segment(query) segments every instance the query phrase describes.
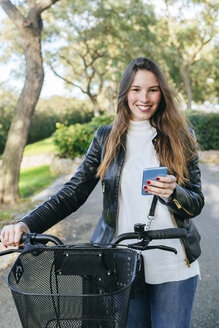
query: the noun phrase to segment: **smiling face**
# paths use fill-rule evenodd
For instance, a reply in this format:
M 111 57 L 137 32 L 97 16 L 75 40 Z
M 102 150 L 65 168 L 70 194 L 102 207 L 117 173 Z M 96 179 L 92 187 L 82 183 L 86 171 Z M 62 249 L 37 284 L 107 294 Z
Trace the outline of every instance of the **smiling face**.
M 147 70 L 138 70 L 136 73 L 130 88 L 127 94 L 128 105 L 130 109 L 131 113 L 131 120 L 136 121 L 148 120 L 153 116 L 157 109 L 159 105 L 161 98 L 161 93 L 158 80 L 155 75 L 151 72 Z

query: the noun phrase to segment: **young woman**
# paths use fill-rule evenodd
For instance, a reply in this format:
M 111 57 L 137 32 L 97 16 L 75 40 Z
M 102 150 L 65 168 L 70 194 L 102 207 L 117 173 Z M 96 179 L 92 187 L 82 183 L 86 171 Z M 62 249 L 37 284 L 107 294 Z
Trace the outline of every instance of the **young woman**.
M 110 243 L 115 235 L 133 230 L 133 225 L 137 222 L 148 223 L 148 229 L 162 229 L 172 227 L 186 227 L 188 231 L 188 237 L 184 240 L 167 240 L 162 242 L 177 249 L 177 255 L 159 250 L 151 250 L 143 253 L 145 281 L 142 285 L 142 290 L 136 294 L 130 305 L 127 328 L 186 328 L 190 327 L 192 308 L 199 271 L 199 267 L 197 259 L 200 254 L 199 235 L 191 219 L 200 213 L 204 203 L 204 198 L 201 190 L 200 173 L 194 135 L 188 128 L 186 121 L 176 106 L 176 96 L 170 89 L 161 70 L 155 63 L 148 59 L 140 57 L 132 61 L 126 69 L 121 80 L 116 119 L 112 126 L 103 126 L 98 129 L 82 163 L 70 181 L 64 185 L 62 189 L 16 224 L 3 227 L 1 239 L 5 245 L 18 245 L 22 233 L 28 231 L 41 233 L 55 224 L 80 207 L 86 200 L 100 179 L 103 187 L 103 212 L 91 238 L 91 242 L 102 243 Z M 149 196 L 141 195 L 141 188 L 143 168 L 167 166 L 169 174 L 165 177 L 157 177 L 155 181 L 149 181 L 145 191 Z M 154 194 L 158 200 L 156 206 L 154 219 L 149 225 L 147 217 Z

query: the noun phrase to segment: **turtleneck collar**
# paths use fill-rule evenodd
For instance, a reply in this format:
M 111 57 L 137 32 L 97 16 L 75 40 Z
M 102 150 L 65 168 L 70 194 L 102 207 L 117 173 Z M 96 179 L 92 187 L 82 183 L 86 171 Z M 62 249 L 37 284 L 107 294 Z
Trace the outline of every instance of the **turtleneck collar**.
M 150 121 L 148 120 L 140 121 L 136 121 L 130 120 L 128 130 L 128 136 L 137 136 L 141 137 L 142 136 L 147 138 L 148 139 L 152 139 L 156 136 L 157 132 L 155 128 L 151 126 Z

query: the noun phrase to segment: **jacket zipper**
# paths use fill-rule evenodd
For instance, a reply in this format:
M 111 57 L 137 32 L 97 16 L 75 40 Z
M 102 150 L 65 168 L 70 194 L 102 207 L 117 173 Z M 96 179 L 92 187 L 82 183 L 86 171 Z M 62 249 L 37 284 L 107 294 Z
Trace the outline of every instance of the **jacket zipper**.
M 176 205 L 178 209 L 182 209 L 183 210 L 188 214 L 191 216 L 192 216 L 194 215 L 183 207 L 181 205 L 174 197 L 173 201 Z
M 192 216 L 192 213 L 191 213 L 181 206 L 181 204 L 174 198 L 173 200 L 176 205 L 178 209 L 182 209 L 187 213 Z M 184 260 L 185 261 L 188 268 L 190 268 L 190 266 L 191 266 L 189 261 L 187 257 L 187 255 Z M 185 255 L 186 255 L 185 245 L 184 244 L 181 238 L 180 240 L 182 245 L 184 249 Z
M 121 144 L 122 148 L 123 147 L 125 154 L 124 162 L 123 163 L 121 170 L 119 180 L 119 184 L 118 191 L 119 193 L 121 181 L 121 177 L 125 161 L 126 155 L 126 151 L 125 147 Z M 113 238 L 115 238 L 117 236 L 118 224 L 118 207 L 119 209 L 118 202 L 118 198 L 117 201 L 117 207 L 116 222 L 116 226 L 115 233 Z
M 182 240 L 183 239 L 180 239 L 182 246 L 184 249 L 185 254 L 185 258 L 184 261 L 185 261 L 188 268 L 192 267 L 191 266 L 189 261 L 186 255 L 186 251 L 185 246 Z

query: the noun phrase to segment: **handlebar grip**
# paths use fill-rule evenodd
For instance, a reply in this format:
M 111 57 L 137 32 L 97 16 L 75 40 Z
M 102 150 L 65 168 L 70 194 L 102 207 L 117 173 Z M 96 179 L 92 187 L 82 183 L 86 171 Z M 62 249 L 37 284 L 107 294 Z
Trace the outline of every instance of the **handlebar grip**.
M 43 243 L 52 242 L 56 245 L 64 245 L 64 244 L 58 237 L 51 235 L 47 234 L 29 233 L 23 233 L 21 237 L 21 243 L 23 243 L 27 240 L 28 240 L 29 238 L 30 242 L 36 242 Z
M 181 238 L 185 238 L 187 235 L 187 230 L 183 228 L 169 228 L 171 229 L 156 230 L 152 231 L 154 230 L 147 231 L 147 233 L 150 239 L 166 239 Z
M 64 245 L 64 244 L 58 237 L 51 235 L 47 234 L 29 233 L 23 233 L 20 240 L 20 244 L 22 244 L 26 242 L 29 238 L 29 241 L 34 243 L 35 242 L 43 243 L 52 242 L 56 245 Z M 1 234 L 1 229 L 0 231 L 0 236 Z M 1 239 L 0 237 L 0 241 L 1 243 Z

